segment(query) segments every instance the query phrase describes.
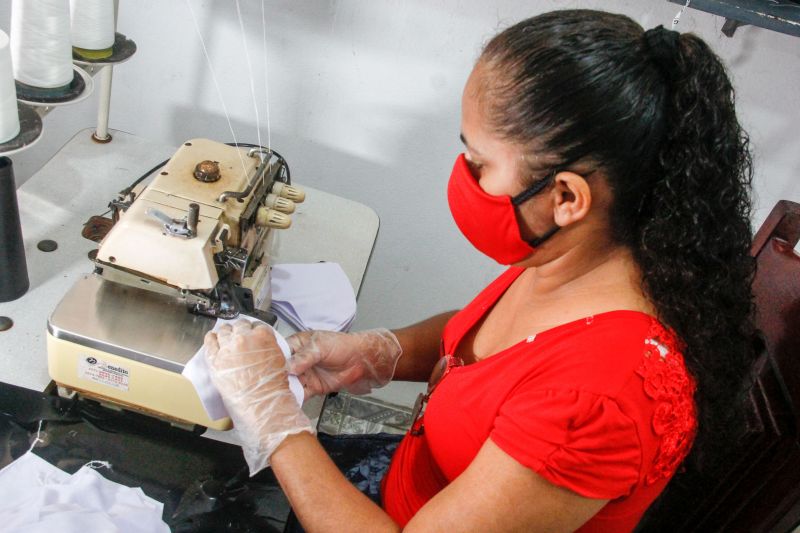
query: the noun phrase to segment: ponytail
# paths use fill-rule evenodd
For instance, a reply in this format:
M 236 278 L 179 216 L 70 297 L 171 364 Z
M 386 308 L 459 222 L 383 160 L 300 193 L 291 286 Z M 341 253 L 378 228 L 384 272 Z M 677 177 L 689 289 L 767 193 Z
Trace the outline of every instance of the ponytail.
M 638 232 L 634 255 L 642 271 L 646 292 L 655 304 L 663 321 L 671 326 L 685 342 L 685 361 L 698 383 L 696 400 L 699 410 L 699 431 L 695 446 L 695 458 L 702 463 L 720 454 L 713 451 L 729 445 L 732 431 L 744 424 L 741 410 L 746 376 L 753 359 L 751 349 L 753 337 L 751 284 L 754 267 L 749 252 L 751 241 L 749 190 L 753 179 L 748 137 L 739 124 L 735 113 L 733 89 L 721 62 L 702 40 L 691 34 L 681 34 L 658 28 L 644 33 L 646 47 L 668 86 L 663 140 L 657 153 L 654 172 L 657 176 Z

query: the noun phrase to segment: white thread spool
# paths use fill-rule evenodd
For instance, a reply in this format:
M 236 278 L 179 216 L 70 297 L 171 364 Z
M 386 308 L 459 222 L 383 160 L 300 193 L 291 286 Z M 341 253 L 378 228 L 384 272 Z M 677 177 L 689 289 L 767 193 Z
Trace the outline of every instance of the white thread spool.
M 115 38 L 114 5 L 113 0 L 70 0 L 72 47 L 88 51 L 105 51 L 112 48 Z
M 8 35 L 0 29 L 0 143 L 8 141 L 16 137 L 20 131 L 20 126 L 16 95 L 10 51 L 10 41 Z
M 37 88 L 59 88 L 69 85 L 73 78 L 72 53 L 70 37 L 69 7 L 68 0 L 13 0 L 12 5 L 11 30 L 11 51 L 15 78 L 20 82 Z

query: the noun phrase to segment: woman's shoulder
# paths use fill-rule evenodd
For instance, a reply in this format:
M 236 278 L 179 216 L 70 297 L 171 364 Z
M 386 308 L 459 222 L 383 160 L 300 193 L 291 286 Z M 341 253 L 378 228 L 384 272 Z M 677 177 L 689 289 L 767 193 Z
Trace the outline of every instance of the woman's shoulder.
M 531 377 L 540 385 L 549 383 L 555 386 L 567 384 L 572 388 L 615 398 L 622 393 L 632 379 L 640 374 L 640 369 L 654 351 L 662 350 L 671 355 L 670 361 L 684 368 L 681 352 L 681 344 L 675 336 L 655 318 L 639 311 L 617 310 L 597 314 L 554 327 L 535 336 L 534 342 L 519 347 L 531 357 L 524 356 L 533 373 Z
M 602 420 L 598 434 L 607 432 L 608 428 L 630 424 L 635 430 L 647 481 L 652 483 L 671 475 L 690 449 L 697 429 L 697 414 L 694 402 L 695 382 L 684 361 L 681 341 L 654 317 L 633 311 L 621 311 L 597 315 L 558 329 L 542 339 L 541 365 L 519 384 L 516 393 L 524 395 L 549 396 L 552 408 L 560 404 L 562 417 L 569 420 L 569 427 L 582 428 Z

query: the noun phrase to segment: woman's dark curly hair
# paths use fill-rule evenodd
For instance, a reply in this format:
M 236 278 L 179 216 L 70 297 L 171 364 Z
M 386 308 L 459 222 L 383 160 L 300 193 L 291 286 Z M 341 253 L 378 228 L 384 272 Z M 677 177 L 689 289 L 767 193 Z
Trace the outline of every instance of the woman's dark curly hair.
M 493 38 L 484 49 L 477 66 L 486 69 L 481 86 L 493 128 L 507 139 L 562 168 L 587 163 L 604 174 L 612 190 L 611 222 L 614 239 L 630 249 L 642 273 L 644 291 L 655 306 L 661 321 L 671 327 L 684 342 L 684 358 L 697 383 L 698 432 L 691 455 L 695 467 L 711 461 L 744 424 L 740 400 L 753 357 L 752 278 L 755 266 L 749 254 L 752 168 L 748 137 L 736 118 L 732 85 L 720 60 L 698 36 L 659 29 L 646 31 L 626 16 L 586 10 L 567 10 L 547 13 L 516 24 Z

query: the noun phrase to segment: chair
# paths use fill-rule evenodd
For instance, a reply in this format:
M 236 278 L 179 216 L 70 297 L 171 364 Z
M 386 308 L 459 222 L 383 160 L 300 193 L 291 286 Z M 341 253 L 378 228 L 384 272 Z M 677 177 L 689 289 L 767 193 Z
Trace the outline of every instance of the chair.
M 756 309 L 756 324 L 762 335 L 761 344 L 753 369 L 755 379 L 748 396 L 750 418 L 740 440 L 719 470 L 702 476 L 689 472 L 675 477 L 662 496 L 645 515 L 636 532 L 644 533 L 661 531 L 680 532 L 790 532 L 800 523 L 800 440 L 797 435 L 800 421 L 800 256 L 794 249 L 800 239 L 800 204 L 788 201 L 779 201 L 753 239 L 751 252 L 756 260 L 757 270 L 753 284 Z

